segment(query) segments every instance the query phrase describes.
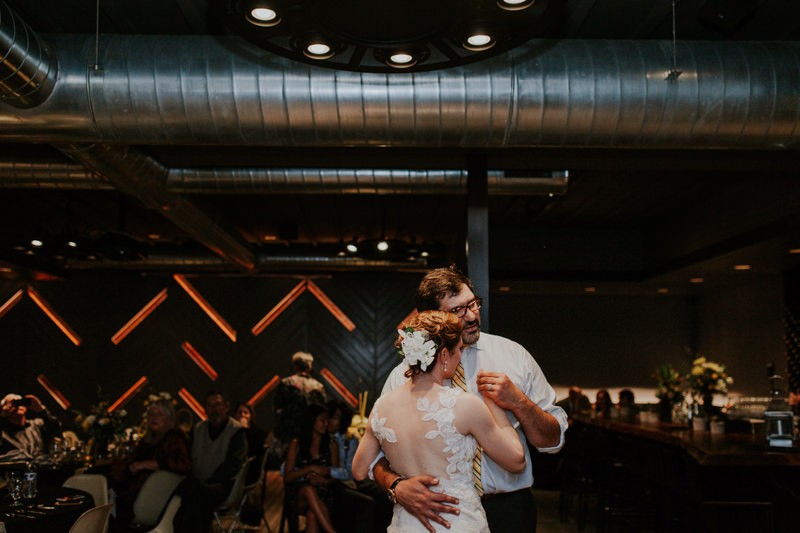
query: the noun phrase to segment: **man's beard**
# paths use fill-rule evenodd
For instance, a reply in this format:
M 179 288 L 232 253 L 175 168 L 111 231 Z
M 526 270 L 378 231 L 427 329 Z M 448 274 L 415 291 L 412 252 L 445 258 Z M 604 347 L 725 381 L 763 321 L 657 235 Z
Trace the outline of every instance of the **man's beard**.
M 472 345 L 476 343 L 479 338 L 480 334 L 480 324 L 477 320 L 469 324 L 465 324 L 465 329 L 462 334 L 462 340 L 465 345 Z M 466 329 L 473 326 L 477 326 L 476 330 L 467 332 Z

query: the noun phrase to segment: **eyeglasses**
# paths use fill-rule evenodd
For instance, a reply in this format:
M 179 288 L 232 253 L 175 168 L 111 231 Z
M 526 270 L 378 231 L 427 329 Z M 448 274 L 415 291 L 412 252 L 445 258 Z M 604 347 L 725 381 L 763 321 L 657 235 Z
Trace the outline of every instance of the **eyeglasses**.
M 449 312 L 455 315 L 459 318 L 463 318 L 466 314 L 467 310 L 474 312 L 476 312 L 481 308 L 482 300 L 481 298 L 476 298 L 469 302 L 465 305 L 456 307 L 450 309 Z

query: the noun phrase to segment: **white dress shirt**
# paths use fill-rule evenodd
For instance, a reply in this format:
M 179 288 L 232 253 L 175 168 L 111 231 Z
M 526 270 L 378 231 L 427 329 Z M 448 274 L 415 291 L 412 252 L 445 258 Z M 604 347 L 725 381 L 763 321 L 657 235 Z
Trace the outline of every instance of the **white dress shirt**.
M 481 332 L 478 343 L 469 346 L 463 350 L 461 360 L 464 370 L 468 391 L 479 395 L 477 388 L 477 374 L 479 370 L 504 373 L 529 399 L 558 420 L 561 430 L 559 443 L 553 447 L 536 449 L 544 453 L 554 453 L 559 451 L 564 443 L 564 434 L 568 426 L 567 415 L 563 409 L 555 405 L 556 395 L 537 363 L 528 351 L 518 343 L 502 337 Z M 518 474 L 510 473 L 502 468 L 483 453 L 481 474 L 484 491 L 488 494 L 514 491 L 530 487 L 533 483 L 530 453 L 527 440 L 519 422 L 511 411 L 506 411 L 508 418 L 516 430 L 525 450 L 526 460 L 525 470 Z M 405 383 L 409 379 L 403 376 L 408 367 L 405 363 L 401 363 L 391 372 L 384 385 L 382 395 Z

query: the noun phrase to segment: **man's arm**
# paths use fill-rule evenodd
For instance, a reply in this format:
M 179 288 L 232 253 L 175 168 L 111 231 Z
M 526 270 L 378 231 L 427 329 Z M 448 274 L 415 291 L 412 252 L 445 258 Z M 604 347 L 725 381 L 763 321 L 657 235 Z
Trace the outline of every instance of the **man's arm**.
M 504 409 L 512 412 L 520 423 L 529 443 L 538 448 L 549 448 L 558 446 L 561 441 L 561 425 L 558 419 L 545 411 L 529 398 L 509 379 L 507 375 L 499 372 L 489 372 L 481 370 L 477 375 L 478 391 Z
M 438 479 L 425 475 L 421 475 L 404 479 L 395 486 L 395 496 L 398 504 L 402 505 L 408 512 L 414 516 L 431 532 L 435 531 L 430 522 L 436 522 L 449 529 L 450 523 L 442 517 L 440 513 L 460 514 L 458 508 L 452 506 L 460 504 L 458 499 L 442 493 L 431 491 L 429 486 L 438 484 Z M 388 491 L 392 484 L 400 475 L 391 470 L 388 462 L 384 456 L 374 467 L 373 473 L 376 484 L 384 490 Z

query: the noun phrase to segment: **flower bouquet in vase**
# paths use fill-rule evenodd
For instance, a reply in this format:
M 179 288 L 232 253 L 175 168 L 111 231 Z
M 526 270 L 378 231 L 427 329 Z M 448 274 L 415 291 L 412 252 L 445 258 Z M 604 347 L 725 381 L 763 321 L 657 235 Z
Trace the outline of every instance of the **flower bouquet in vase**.
M 728 392 L 728 386 L 733 383 L 733 378 L 727 374 L 725 365 L 711 361 L 702 355 L 693 360 L 689 381 L 691 387 L 696 395 L 702 398 L 702 406 L 705 417 L 709 418 L 714 414 L 713 399 L 714 394 L 724 394 Z
M 684 395 L 682 387 L 682 382 L 683 376 L 671 364 L 667 363 L 656 368 L 653 376 L 657 381 L 656 396 L 659 400 L 659 421 L 664 422 L 671 422 L 673 415 L 673 407 L 683 401 Z

